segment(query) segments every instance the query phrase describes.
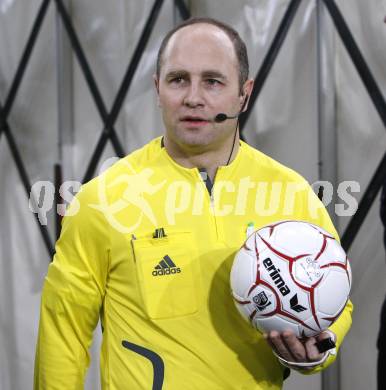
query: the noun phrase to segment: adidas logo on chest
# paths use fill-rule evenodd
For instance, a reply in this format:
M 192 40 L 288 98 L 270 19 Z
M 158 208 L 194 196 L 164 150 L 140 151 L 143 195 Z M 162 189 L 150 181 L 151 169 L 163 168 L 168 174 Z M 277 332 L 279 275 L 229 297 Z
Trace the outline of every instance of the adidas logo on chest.
M 162 276 L 167 275 L 176 274 L 181 272 L 181 269 L 175 265 L 175 264 L 172 260 L 168 255 L 165 255 L 161 261 L 155 266 L 153 271 L 152 274 L 154 276 Z

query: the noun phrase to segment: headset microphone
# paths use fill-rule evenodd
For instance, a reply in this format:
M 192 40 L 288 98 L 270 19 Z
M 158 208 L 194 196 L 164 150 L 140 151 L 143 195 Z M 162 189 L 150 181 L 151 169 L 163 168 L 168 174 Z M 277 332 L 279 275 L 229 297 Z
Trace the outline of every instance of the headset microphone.
M 224 122 L 225 120 L 238 118 L 241 115 L 248 100 L 248 96 L 246 96 L 240 110 L 237 114 L 233 116 L 229 116 L 224 113 L 220 113 L 215 116 L 214 121 L 214 122 L 219 123 Z
M 240 113 L 234 116 L 228 116 L 224 113 L 218 113 L 214 119 L 214 120 L 216 123 L 220 123 L 223 122 L 228 119 L 233 119 L 238 117 L 241 113 L 240 111 Z

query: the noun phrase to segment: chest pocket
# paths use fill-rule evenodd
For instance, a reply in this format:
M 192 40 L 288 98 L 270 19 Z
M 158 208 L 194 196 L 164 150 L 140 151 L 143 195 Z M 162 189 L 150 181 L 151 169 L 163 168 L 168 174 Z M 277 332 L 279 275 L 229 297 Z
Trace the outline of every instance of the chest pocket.
M 148 316 L 152 319 L 163 319 L 176 317 L 194 313 L 198 310 L 200 277 L 199 265 L 197 256 L 197 252 L 191 232 L 169 233 L 166 237 L 158 238 L 140 238 L 131 240 L 132 244 L 136 266 L 137 275 L 145 308 Z

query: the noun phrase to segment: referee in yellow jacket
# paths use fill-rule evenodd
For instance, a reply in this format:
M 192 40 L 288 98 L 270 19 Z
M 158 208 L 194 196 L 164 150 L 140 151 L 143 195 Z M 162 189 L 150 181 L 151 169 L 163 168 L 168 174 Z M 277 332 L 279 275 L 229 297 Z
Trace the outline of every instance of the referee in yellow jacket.
M 140 389 L 167 390 L 252 390 L 281 389 L 286 368 L 282 362 L 304 373 L 318 372 L 333 362 L 337 351 L 320 353 L 314 343 L 333 334 L 338 349 L 351 324 L 352 304 L 348 303 L 341 316 L 327 333 L 301 341 L 289 332 L 262 335 L 242 319 L 235 308 L 230 292 L 229 275 L 233 257 L 245 240 L 248 225 L 257 229 L 272 222 L 285 219 L 309 221 L 321 226 L 338 238 L 327 212 L 308 184 L 300 175 L 239 140 L 237 114 L 246 109 L 254 81 L 248 78 L 248 59 L 245 45 L 234 28 L 212 19 L 196 18 L 183 23 L 167 34 L 160 48 L 154 81 L 165 128 L 163 135 L 113 165 L 96 178 L 84 185 L 68 209 L 56 247 L 56 253 L 45 280 L 42 296 L 40 322 L 35 365 L 35 390 L 68 390 L 83 389 L 93 332 L 100 318 L 103 332 L 100 367 L 102 388 L 106 390 Z

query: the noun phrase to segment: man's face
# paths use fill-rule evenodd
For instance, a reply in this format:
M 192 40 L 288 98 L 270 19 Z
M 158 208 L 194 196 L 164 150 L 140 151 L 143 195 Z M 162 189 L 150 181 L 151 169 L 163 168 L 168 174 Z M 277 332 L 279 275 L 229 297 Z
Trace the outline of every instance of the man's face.
M 181 147 L 188 148 L 210 149 L 215 148 L 233 137 L 236 125 L 236 120 L 230 120 L 217 124 L 213 120 L 218 113 L 235 114 L 240 110 L 244 97 L 239 95 L 239 66 L 233 45 L 228 36 L 220 29 L 215 26 L 207 24 L 197 24 L 182 28 L 172 36 L 163 54 L 159 79 L 155 79 L 158 96 L 168 139 Z

